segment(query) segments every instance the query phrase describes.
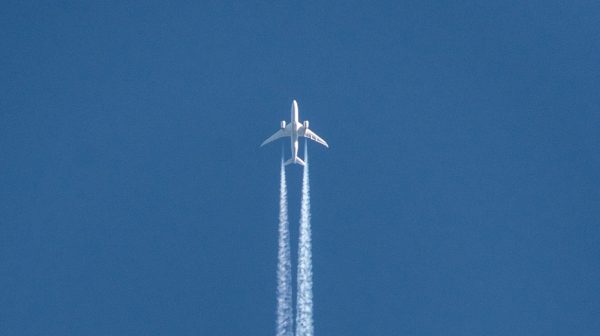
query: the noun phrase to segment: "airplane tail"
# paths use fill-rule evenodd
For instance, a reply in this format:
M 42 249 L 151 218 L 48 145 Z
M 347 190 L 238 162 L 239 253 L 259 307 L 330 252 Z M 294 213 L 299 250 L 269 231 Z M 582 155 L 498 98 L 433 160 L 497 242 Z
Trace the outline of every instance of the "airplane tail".
M 293 163 L 298 164 L 304 166 L 305 166 L 305 162 L 301 159 L 298 157 L 294 157 L 296 158 L 291 158 L 284 163 L 286 166 Z

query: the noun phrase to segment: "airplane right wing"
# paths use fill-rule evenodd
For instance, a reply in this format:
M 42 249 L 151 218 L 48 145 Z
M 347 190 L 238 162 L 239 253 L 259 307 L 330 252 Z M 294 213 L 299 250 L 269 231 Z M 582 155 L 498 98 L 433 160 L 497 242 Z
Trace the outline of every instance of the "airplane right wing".
M 329 147 L 326 141 L 321 138 L 316 134 L 309 129 L 303 127 L 303 130 L 301 136 L 303 136 L 323 145 L 328 148 L 330 148 Z
M 287 126 L 285 129 L 281 129 L 275 133 L 270 137 L 264 141 L 261 145 L 261 147 L 269 143 L 282 137 L 290 136 L 290 130 Z

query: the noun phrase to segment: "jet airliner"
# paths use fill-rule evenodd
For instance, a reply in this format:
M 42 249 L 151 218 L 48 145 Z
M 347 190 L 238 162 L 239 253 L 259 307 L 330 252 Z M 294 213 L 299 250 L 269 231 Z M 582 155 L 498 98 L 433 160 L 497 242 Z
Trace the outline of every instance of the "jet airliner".
M 285 120 L 281 121 L 281 128 L 275 133 L 261 144 L 261 147 L 273 141 L 283 137 L 290 137 L 291 143 L 291 151 L 292 157 L 284 163 L 287 165 L 294 163 L 304 166 L 305 162 L 298 157 L 298 137 L 304 137 L 310 139 L 328 148 L 329 147 L 326 141 L 319 137 L 319 136 L 309 129 L 309 121 L 299 122 L 298 111 L 298 105 L 296 100 L 293 100 L 291 110 L 291 121 L 287 126 Z

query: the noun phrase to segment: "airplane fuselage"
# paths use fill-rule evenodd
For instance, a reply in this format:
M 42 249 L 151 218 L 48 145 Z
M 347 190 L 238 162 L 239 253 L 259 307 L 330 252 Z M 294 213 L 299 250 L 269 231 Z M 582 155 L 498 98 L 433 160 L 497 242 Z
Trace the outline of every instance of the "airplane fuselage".
M 294 159 L 298 157 L 298 146 L 299 148 L 298 139 L 298 131 L 302 125 L 299 121 L 298 110 L 298 103 L 294 100 L 292 104 L 291 113 L 290 125 L 291 131 L 290 142 L 291 140 L 291 152 L 292 150 L 291 157 Z

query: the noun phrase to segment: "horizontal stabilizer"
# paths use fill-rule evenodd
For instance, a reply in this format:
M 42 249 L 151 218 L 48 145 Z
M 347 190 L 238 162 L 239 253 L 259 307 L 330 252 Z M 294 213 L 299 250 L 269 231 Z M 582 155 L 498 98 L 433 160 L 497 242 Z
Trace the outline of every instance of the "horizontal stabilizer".
M 293 163 L 298 164 L 304 166 L 305 166 L 305 162 L 301 159 L 298 157 L 294 157 L 296 158 L 291 158 L 284 163 L 286 166 Z

